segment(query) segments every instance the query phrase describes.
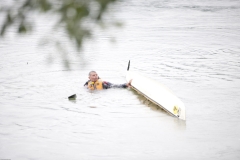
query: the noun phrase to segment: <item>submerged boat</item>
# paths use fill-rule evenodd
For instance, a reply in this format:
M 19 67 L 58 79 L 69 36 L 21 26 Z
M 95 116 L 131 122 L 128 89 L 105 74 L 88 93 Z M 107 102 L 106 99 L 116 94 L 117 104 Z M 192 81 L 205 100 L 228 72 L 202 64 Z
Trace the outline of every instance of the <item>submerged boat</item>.
M 129 70 L 130 65 L 130 61 L 129 61 L 126 79 L 128 83 L 132 78 L 131 86 L 132 84 L 132 89 L 136 90 L 137 92 L 145 97 L 150 101 L 158 106 L 173 116 L 183 120 L 186 120 L 185 109 L 184 103 L 167 88 L 166 86 L 155 80 L 151 79 L 136 72 L 133 72 Z

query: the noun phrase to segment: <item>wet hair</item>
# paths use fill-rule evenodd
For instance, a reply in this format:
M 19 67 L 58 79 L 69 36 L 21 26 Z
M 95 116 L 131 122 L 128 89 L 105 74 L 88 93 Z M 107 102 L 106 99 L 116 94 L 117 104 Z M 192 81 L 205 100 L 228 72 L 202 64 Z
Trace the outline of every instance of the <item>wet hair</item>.
M 96 73 L 97 75 L 97 72 L 95 71 L 90 71 L 89 73 L 89 77 L 92 73 Z M 99 79 L 100 79 L 99 75 L 98 78 Z
M 89 73 L 89 77 L 92 73 L 96 73 L 96 71 L 90 71 Z

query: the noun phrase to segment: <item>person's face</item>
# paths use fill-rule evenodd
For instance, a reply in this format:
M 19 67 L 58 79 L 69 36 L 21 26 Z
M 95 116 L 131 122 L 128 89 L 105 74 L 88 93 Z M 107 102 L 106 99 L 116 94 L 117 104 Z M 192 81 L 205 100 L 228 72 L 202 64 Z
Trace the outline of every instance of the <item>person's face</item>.
M 96 74 L 98 73 L 92 72 L 89 77 L 89 78 L 92 82 L 96 82 L 98 79 L 98 75 Z

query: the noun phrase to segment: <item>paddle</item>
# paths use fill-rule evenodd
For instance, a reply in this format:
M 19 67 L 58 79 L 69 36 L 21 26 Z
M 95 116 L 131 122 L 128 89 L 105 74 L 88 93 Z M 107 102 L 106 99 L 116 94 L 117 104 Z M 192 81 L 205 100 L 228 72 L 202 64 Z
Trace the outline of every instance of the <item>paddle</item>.
M 75 100 L 77 96 L 75 95 L 77 94 L 74 94 L 70 96 L 67 98 L 70 100 Z

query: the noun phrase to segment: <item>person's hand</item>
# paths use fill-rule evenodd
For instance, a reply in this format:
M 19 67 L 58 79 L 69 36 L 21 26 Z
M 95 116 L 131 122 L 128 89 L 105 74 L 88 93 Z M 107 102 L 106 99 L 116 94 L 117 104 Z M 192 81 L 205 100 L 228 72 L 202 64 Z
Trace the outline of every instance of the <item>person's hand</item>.
M 131 87 L 132 78 L 127 84 L 128 87 Z

